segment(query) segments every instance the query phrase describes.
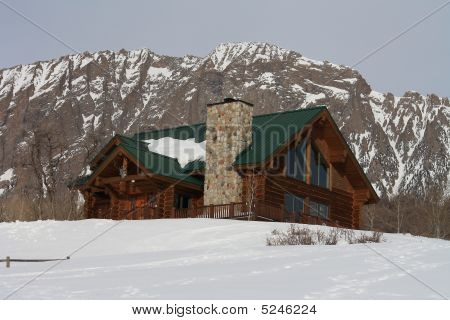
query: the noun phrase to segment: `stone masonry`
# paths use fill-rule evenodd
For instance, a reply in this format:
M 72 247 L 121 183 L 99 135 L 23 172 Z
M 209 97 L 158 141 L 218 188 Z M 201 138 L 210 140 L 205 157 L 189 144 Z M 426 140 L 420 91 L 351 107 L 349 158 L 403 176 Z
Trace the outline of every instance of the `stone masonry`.
M 236 158 L 252 141 L 252 126 L 253 106 L 245 102 L 232 99 L 225 99 L 223 103 L 211 104 L 207 106 L 206 137 L 206 161 L 204 191 L 204 205 L 219 204 L 224 204 L 242 201 L 242 180 L 239 174 L 234 170 L 233 165 Z

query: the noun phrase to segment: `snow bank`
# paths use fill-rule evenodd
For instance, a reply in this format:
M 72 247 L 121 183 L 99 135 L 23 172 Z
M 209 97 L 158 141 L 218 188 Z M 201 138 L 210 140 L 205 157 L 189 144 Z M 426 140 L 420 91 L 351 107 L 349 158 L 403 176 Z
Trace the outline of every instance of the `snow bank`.
M 445 295 L 450 297 L 450 242 L 441 240 L 404 235 L 386 234 L 384 243 L 325 246 L 265 246 L 266 238 L 273 229 L 289 228 L 289 224 L 279 223 L 200 219 L 188 219 L 170 220 L 156 220 L 124 221 L 47 273 L 12 297 L 18 299 L 377 299 L 439 299 L 438 295 L 394 265 L 389 260 L 400 266 L 428 285 Z M 0 223 L 0 255 L 18 258 L 58 258 L 66 256 L 119 221 L 89 219 L 69 222 L 44 221 L 30 222 Z M 13 263 L 11 268 L 0 267 L 0 297 L 4 296 L 53 264 L 49 263 Z M 310 228 L 328 229 L 326 227 L 310 226 Z
M 206 142 L 204 141 L 199 143 L 195 142 L 195 138 L 183 140 L 175 139 L 171 137 L 165 137 L 160 139 L 154 139 L 144 140 L 143 142 L 147 143 L 149 151 L 157 153 L 176 159 L 179 163 L 181 167 L 185 166 L 190 162 L 197 160 L 205 160 L 206 148 Z

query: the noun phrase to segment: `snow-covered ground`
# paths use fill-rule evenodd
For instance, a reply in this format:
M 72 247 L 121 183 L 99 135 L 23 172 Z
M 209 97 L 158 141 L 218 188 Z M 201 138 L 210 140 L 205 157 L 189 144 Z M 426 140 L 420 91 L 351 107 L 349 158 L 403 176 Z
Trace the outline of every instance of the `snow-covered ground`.
M 268 247 L 265 243 L 266 237 L 275 228 L 288 228 L 288 224 L 276 223 L 196 219 L 168 220 L 124 221 L 96 240 L 12 296 L 13 299 L 437 299 L 442 298 L 426 285 L 446 296 L 450 297 L 450 241 L 446 241 L 406 235 L 385 234 L 385 242 L 369 244 L 376 252 L 362 244 L 327 246 L 296 246 Z M 85 220 L 73 222 L 40 221 L 34 222 L 0 223 L 0 257 L 10 256 L 14 258 L 63 258 L 118 221 L 107 220 Z M 12 263 L 12 267 L 8 269 L 2 264 L 0 268 L 0 296 L 4 297 L 42 271 L 50 267 L 54 262 L 39 263 Z M 380 256 L 381 255 L 394 262 L 422 281 L 424 285 Z

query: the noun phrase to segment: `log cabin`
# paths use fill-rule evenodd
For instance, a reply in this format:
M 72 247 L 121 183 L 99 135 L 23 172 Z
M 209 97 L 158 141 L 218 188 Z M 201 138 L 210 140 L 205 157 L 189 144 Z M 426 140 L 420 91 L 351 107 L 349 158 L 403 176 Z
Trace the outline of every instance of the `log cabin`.
M 79 178 L 74 186 L 85 196 L 84 213 L 86 218 L 132 219 L 179 218 L 214 218 L 247 219 L 336 225 L 351 228 L 359 228 L 362 206 L 377 202 L 379 198 L 325 106 L 253 116 L 253 104 L 237 99 L 227 98 L 220 102 L 207 105 L 207 122 L 137 133 L 133 136 L 115 135 L 90 162 L 90 174 Z

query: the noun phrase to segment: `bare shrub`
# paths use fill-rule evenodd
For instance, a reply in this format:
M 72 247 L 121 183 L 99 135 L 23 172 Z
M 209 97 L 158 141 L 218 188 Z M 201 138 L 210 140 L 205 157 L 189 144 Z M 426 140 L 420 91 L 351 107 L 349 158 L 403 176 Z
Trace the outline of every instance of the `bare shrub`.
M 307 228 L 301 228 L 292 224 L 287 231 L 280 231 L 276 229 L 272 231 L 271 236 L 266 239 L 266 243 L 268 246 L 291 245 L 311 245 L 316 243 L 313 241 L 311 231 Z
M 340 229 L 338 228 L 334 228 L 329 230 L 328 234 L 324 239 L 324 244 L 327 245 L 336 245 L 338 242 L 340 233 Z
M 353 239 L 357 236 L 355 236 L 355 231 L 350 229 L 341 229 L 340 231 L 340 235 L 344 240 L 345 242 L 349 243 L 353 243 Z
M 357 236 L 354 237 L 350 243 L 349 241 L 350 244 L 361 243 L 378 243 L 383 241 L 382 233 L 381 232 L 373 231 L 371 234 L 361 233 Z
M 289 228 L 285 231 L 281 231 L 277 229 L 273 230 L 270 235 L 266 239 L 266 245 L 271 246 L 296 245 L 336 245 L 341 240 L 343 240 L 349 244 L 366 243 L 378 243 L 384 241 L 381 232 L 373 232 L 370 234 L 362 233 L 356 234 L 354 230 L 343 229 L 335 227 L 324 231 L 318 229 L 312 230 L 306 227 L 300 227 L 299 225 L 291 224 Z
M 338 242 L 340 235 L 340 229 L 338 228 L 333 228 L 325 232 L 320 230 L 312 231 L 315 235 L 317 239 L 317 244 L 332 245 L 336 245 Z
M 324 232 L 320 230 L 318 230 L 316 231 L 317 241 L 318 243 L 322 243 L 326 241 L 327 234 Z

